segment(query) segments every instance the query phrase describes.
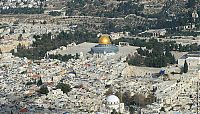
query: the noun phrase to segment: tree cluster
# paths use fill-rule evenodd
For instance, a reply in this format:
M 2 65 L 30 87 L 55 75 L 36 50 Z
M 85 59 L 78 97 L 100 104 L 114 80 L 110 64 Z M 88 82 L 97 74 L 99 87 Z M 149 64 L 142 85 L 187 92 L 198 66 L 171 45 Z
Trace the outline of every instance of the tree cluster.
M 113 10 L 108 11 L 104 11 L 100 10 L 101 11 L 96 12 L 95 16 L 106 17 L 113 18 L 120 17 L 124 17 L 130 14 L 137 14 L 138 12 L 143 10 L 143 6 L 139 6 L 139 5 L 134 3 L 134 1 L 128 1 L 126 2 L 122 2 L 112 9 Z
M 138 12 L 143 10 L 144 7 L 141 5 L 137 4 L 136 5 L 134 1 L 130 1 L 122 2 L 116 5 L 112 4 L 113 3 L 109 4 L 104 1 L 100 0 L 93 0 L 95 1 L 89 0 L 84 0 L 86 1 L 79 0 L 75 0 L 67 2 L 67 6 L 66 15 L 72 16 L 73 15 L 84 15 L 104 17 L 114 18 L 115 17 L 125 17 L 125 16 L 130 14 L 134 14 L 138 13 Z
M 117 45 L 120 43 L 118 42 L 128 42 L 129 44 L 129 45 L 133 46 L 144 47 L 146 44 L 146 40 L 145 39 L 141 39 L 137 38 L 136 39 L 128 38 L 119 38 L 121 39 L 117 39 L 112 42 Z
M 152 94 L 149 94 L 146 98 L 144 95 L 140 94 L 139 93 L 134 95 L 135 96 L 131 96 L 130 92 L 120 93 L 121 92 L 116 92 L 115 95 L 119 97 L 122 103 L 123 102 L 126 106 L 135 105 L 136 105 L 140 107 L 145 107 L 145 106 L 150 104 L 156 101 L 156 97 Z
M 59 83 L 58 83 L 56 87 L 58 89 L 62 89 L 60 90 L 64 92 L 62 93 L 66 93 L 66 94 L 71 91 L 72 88 L 71 87 L 69 84 Z
M 157 48 L 153 48 L 151 53 L 149 50 L 145 49 L 144 50 L 140 48 L 136 51 L 141 55 L 139 57 L 135 58 L 137 57 L 133 57 L 133 60 L 132 59 L 131 59 L 128 61 L 132 60 L 132 61 L 134 60 L 137 61 L 139 60 L 140 63 L 137 65 L 144 65 L 150 67 L 158 67 L 158 68 L 167 66 L 167 64 L 175 64 L 176 62 L 174 55 L 171 54 L 171 52 L 162 50 L 160 50 Z M 140 59 L 141 58 L 143 57 L 143 59 Z M 140 58 L 138 59 L 136 58 Z
M 74 56 L 70 55 L 72 54 L 66 55 L 66 54 L 62 56 L 63 55 L 57 54 L 59 55 L 49 55 L 49 58 L 53 59 L 57 59 L 63 61 L 68 61 L 68 60 L 73 58 L 74 59 L 78 59 L 79 57 L 79 55 L 77 54 Z
M 0 14 L 42 14 L 44 11 L 44 9 L 40 8 L 30 8 L 27 7 L 23 8 L 14 8 L 4 9 L 0 9 Z
M 159 51 L 154 53 L 159 53 L 161 51 L 177 51 L 181 52 L 196 51 L 200 51 L 200 45 L 199 45 L 196 43 L 184 45 L 180 44 L 178 44 L 174 41 L 168 41 L 160 42 L 156 39 L 149 39 L 149 41 L 145 40 L 146 39 L 142 39 L 136 38 L 137 39 L 129 38 L 119 38 L 121 39 L 114 40 L 113 43 L 117 45 L 120 43 L 118 42 L 127 42 L 130 44 L 128 45 L 142 47 L 146 47 L 147 50 L 144 50 L 144 53 L 148 54 L 149 51 L 153 49 L 158 49 L 158 50 Z M 145 56 L 147 55 L 143 54 L 141 55 Z M 157 50 L 153 50 L 155 51 Z
M 172 17 L 169 16 L 168 13 L 165 12 L 152 15 L 153 16 L 149 16 L 147 17 L 158 18 L 158 19 L 154 26 L 153 24 L 151 28 L 154 29 L 168 28 L 171 33 L 186 35 L 191 33 L 188 32 L 180 32 L 182 31 L 180 30 L 184 28 L 180 28 L 179 27 L 187 25 L 190 25 L 192 23 L 196 23 L 197 27 L 199 26 L 200 19 L 198 18 L 196 18 L 195 22 L 192 16 L 192 12 L 195 10 L 190 10 L 193 8 L 189 8 L 191 9 L 187 11 L 189 12 L 179 12 L 176 16 Z M 188 1 L 193 1 L 193 3 L 191 2 L 187 4 L 191 4 L 190 6 L 194 7 L 194 1 L 196 0 L 190 0 Z M 198 9 L 197 13 L 200 14 L 200 12 Z M 165 15 L 162 14 L 164 13 Z
M 48 88 L 46 88 L 48 87 L 44 85 L 43 87 L 42 85 L 38 91 L 38 93 L 42 94 L 46 94 L 46 96 L 49 92 Z
M 124 42 L 129 42 L 130 45 L 139 46 L 140 48 L 136 50 L 138 54 L 136 54 L 133 56 L 129 56 L 127 59 L 128 63 L 132 65 L 140 66 L 157 67 L 164 67 L 168 65 L 166 64 L 173 64 L 177 61 L 175 61 L 175 57 L 169 52 L 175 50 L 176 44 L 175 42 L 160 42 L 156 39 L 149 39 L 149 41 L 147 41 L 143 39 L 128 39 L 123 38 L 114 41 L 116 44 L 121 41 Z M 145 47 L 145 49 L 143 49 L 140 47 Z M 178 51 L 178 46 L 177 49 Z
M 53 11 L 49 12 L 49 15 L 54 16 L 60 16 L 61 14 L 61 12 L 56 11 Z
M 144 64 L 145 58 L 138 54 L 135 54 L 134 57 L 129 58 L 128 61 L 129 66 L 130 65 L 139 66 L 143 66 Z
M 45 57 L 47 51 L 53 50 L 58 48 L 62 46 L 66 46 L 74 42 L 77 44 L 85 42 L 97 42 L 96 36 L 98 35 L 95 33 L 90 32 L 86 31 L 80 31 L 70 32 L 66 32 L 62 31 L 56 36 L 54 36 L 50 33 L 41 35 L 34 35 L 33 37 L 35 40 L 31 46 L 27 47 L 23 46 L 25 45 L 19 44 L 17 47 L 17 51 L 15 54 L 14 50 L 10 51 L 14 54 L 13 55 L 21 57 L 26 57 L 29 59 L 31 59 L 36 60 L 41 59 Z M 62 57 L 58 56 L 50 56 L 53 58 L 60 58 L 64 60 L 66 60 L 72 56 L 66 55 Z M 78 57 L 77 55 L 75 58 Z
M 128 59 L 128 63 L 132 65 L 140 66 L 157 67 L 164 67 L 168 65 L 166 64 L 172 64 L 176 63 L 175 57 L 172 55 L 170 51 L 174 50 L 174 42 L 158 42 L 158 40 L 154 39 L 150 39 L 148 42 L 144 40 L 140 40 L 143 41 L 143 44 L 139 43 L 135 43 L 136 47 L 138 45 L 142 46 L 146 46 L 146 49 L 142 49 L 141 46 L 137 51 L 138 54 L 133 55 L 135 56 L 130 57 L 126 58 Z M 135 39 L 138 40 L 140 39 Z
M 200 2 L 197 0 L 188 0 L 188 3 L 186 4 L 188 8 L 194 8 L 194 6 L 195 6 L 197 2 Z

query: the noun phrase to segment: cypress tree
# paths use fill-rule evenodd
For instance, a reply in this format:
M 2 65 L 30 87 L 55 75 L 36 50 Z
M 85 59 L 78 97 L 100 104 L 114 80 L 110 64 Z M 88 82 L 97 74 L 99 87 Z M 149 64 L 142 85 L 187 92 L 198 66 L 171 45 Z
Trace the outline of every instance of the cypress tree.
M 2 51 L 0 47 L 0 54 L 2 54 Z
M 183 68 L 183 72 L 186 73 L 188 72 L 188 65 L 185 59 L 184 67 Z

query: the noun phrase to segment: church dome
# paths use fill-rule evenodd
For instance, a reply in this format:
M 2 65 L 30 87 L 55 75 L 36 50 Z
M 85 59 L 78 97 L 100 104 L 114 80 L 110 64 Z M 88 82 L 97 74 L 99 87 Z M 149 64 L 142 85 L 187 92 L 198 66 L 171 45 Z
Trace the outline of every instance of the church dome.
M 110 38 L 107 36 L 101 36 L 99 39 L 99 44 L 104 44 L 102 45 L 111 44 Z
M 120 102 L 119 98 L 117 96 L 113 95 L 109 95 L 106 99 L 107 104 L 113 105 L 111 104 L 115 105 L 113 104 L 119 104 Z

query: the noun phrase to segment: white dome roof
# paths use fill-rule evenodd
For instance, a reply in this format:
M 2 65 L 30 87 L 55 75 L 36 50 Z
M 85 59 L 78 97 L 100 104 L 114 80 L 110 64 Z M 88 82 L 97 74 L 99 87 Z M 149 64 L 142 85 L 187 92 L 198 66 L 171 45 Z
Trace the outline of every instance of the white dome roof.
M 119 103 L 120 101 L 118 97 L 114 95 L 109 95 L 106 99 L 107 103 Z

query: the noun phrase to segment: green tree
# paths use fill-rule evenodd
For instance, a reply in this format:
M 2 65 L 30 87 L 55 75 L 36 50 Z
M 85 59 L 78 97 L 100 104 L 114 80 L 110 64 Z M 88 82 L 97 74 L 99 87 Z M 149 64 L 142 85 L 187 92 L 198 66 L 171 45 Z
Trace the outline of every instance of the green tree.
M 18 41 L 22 41 L 23 37 L 21 33 L 18 37 Z
M 0 47 L 0 54 L 2 54 L 2 51 Z
M 155 102 L 156 101 L 156 97 L 152 94 L 149 94 L 145 100 L 146 102 L 146 104 L 150 104 Z
M 165 108 L 163 107 L 161 107 L 160 111 L 161 111 L 165 112 Z
M 61 14 L 61 12 L 56 11 L 53 11 L 49 12 L 49 15 L 54 16 L 60 16 Z
M 141 56 L 137 54 L 135 54 L 134 57 L 128 58 L 128 64 L 131 65 L 140 66 L 144 64 L 144 58 Z
M 76 52 L 75 59 L 79 59 L 79 54 L 77 53 Z
M 146 104 L 145 100 L 145 96 L 141 94 L 135 94 L 132 98 L 132 103 L 130 104 L 134 105 L 134 104 L 138 106 L 144 107 Z
M 111 95 L 114 93 L 113 90 L 112 86 L 111 88 L 110 86 L 109 88 L 105 93 L 106 96 Z
M 53 77 L 51 77 L 51 81 L 53 82 Z
M 52 37 L 51 33 L 40 35 L 42 36 L 36 35 L 35 35 L 32 37 L 36 39 L 35 40 L 31 46 L 34 48 L 25 48 L 25 46 L 21 45 L 17 46 L 17 53 L 14 53 L 14 51 L 12 51 L 13 55 L 20 57 L 26 57 L 29 59 L 38 60 L 44 58 L 45 55 L 47 51 L 55 49 L 61 47 L 59 46 L 64 46 L 69 44 L 73 42 L 77 43 L 78 44 L 84 42 L 96 42 L 97 40 L 96 38 L 95 40 L 96 34 L 97 33 L 88 32 L 86 29 L 86 33 L 83 29 L 83 31 L 77 30 L 78 31 L 70 32 L 69 33 L 64 31 L 60 32 L 57 36 L 55 36 L 53 40 Z M 66 61 L 72 58 L 75 58 L 75 56 L 69 55 L 63 55 L 65 56 L 57 55 L 53 55 L 49 57 L 53 59 L 56 58 L 60 59 L 58 60 Z
M 117 112 L 114 108 L 111 113 L 112 114 L 121 114 L 123 113 Z
M 31 8 L 26 7 L 22 8 L 13 8 L 5 9 L 1 10 L 0 14 L 40 14 L 44 12 L 44 9 L 36 8 Z
M 177 63 L 176 62 L 175 56 L 173 55 L 170 59 L 170 63 L 173 64 Z
M 41 78 L 41 76 L 37 82 L 37 86 L 41 86 L 43 83 Z
M 71 91 L 71 86 L 69 84 L 59 83 L 58 84 L 56 87 L 58 89 L 62 89 L 60 90 L 64 92 L 62 93 L 66 93 L 66 94 Z
M 25 30 L 23 28 L 22 33 L 25 33 Z
M 122 98 L 122 102 L 126 104 L 124 105 L 128 105 L 129 107 L 131 98 L 131 93 L 129 92 L 125 92 L 124 94 L 123 92 Z M 119 95 L 119 97 L 120 97 L 120 96 Z
M 35 21 L 33 20 L 32 24 L 35 25 Z
M 187 73 L 188 71 L 188 65 L 186 60 L 185 59 L 183 70 L 184 73 Z
M 144 51 L 141 47 L 137 49 L 138 54 L 142 55 L 143 56 L 144 55 Z
M 195 6 L 196 2 L 196 0 L 188 0 L 188 3 L 186 4 L 188 8 L 191 8 Z
M 38 92 L 41 94 L 46 94 L 46 96 L 49 92 L 48 88 L 46 87 L 48 86 L 41 86 Z

